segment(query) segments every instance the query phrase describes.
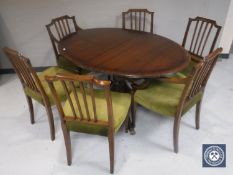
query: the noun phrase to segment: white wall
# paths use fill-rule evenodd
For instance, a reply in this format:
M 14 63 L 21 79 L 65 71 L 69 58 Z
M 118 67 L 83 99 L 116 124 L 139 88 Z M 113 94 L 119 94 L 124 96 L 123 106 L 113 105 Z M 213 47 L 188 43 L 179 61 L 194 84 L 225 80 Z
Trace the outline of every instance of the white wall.
M 222 36 L 221 39 L 220 44 L 223 48 L 223 53 L 229 53 L 231 45 L 233 38 L 233 0 L 231 0 L 225 23 L 223 30 Z
M 45 24 L 49 23 L 51 18 L 57 17 L 66 14 L 76 16 L 78 24 L 83 28 L 108 27 L 121 27 L 121 12 L 126 10 L 129 8 L 146 8 L 155 12 L 155 21 L 154 32 L 181 43 L 188 18 L 189 17 L 202 16 L 214 19 L 221 25 L 224 24 L 230 0 L 142 0 L 61 0 L 0 0 L 0 47 L 7 46 L 14 48 L 18 50 L 30 58 L 34 66 L 46 66 L 55 64 L 55 59 L 51 44 L 47 32 L 45 28 Z M 2 67 L 5 68 L 11 67 L 9 63 L 2 52 L 0 52 L 0 59 Z

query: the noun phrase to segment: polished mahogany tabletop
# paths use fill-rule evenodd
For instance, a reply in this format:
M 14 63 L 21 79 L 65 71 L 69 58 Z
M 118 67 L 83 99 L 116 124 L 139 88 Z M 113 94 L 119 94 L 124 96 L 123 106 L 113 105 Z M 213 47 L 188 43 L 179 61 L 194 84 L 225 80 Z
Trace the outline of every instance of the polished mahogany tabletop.
M 114 28 L 98 28 L 92 29 L 80 30 L 75 34 L 61 41 L 58 46 L 61 54 L 76 65 L 92 71 L 101 72 L 112 75 L 133 78 L 148 78 L 157 77 L 165 74 L 172 73 L 182 70 L 183 68 L 187 66 L 190 60 L 188 52 L 178 44 L 171 40 L 156 34 L 145 33 Z

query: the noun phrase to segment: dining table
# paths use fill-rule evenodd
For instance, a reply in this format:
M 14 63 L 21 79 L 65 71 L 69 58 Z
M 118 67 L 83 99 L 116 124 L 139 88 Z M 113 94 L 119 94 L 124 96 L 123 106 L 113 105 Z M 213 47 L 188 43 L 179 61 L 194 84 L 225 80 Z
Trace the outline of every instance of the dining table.
M 124 78 L 124 80 L 131 82 L 140 79 L 154 79 L 169 74 L 175 73 L 185 68 L 190 63 L 190 57 L 188 52 L 179 44 L 161 35 L 118 28 L 94 28 L 92 29 L 87 29 L 81 30 L 65 38 L 59 42 L 58 47 L 60 54 L 77 66 L 90 71 L 100 72 L 110 76 Z M 131 129 L 134 133 L 135 119 L 131 119 Z

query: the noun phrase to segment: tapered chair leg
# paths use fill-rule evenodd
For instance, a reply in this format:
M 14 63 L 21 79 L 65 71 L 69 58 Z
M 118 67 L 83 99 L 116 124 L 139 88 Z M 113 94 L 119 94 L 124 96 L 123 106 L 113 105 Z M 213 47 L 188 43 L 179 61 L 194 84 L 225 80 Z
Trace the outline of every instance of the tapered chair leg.
M 180 123 L 181 117 L 182 116 L 179 115 L 175 116 L 175 118 L 173 130 L 173 140 L 174 152 L 177 153 L 178 153 L 179 147 L 178 148 L 179 135 Z
M 110 162 L 110 173 L 113 174 L 114 172 L 114 132 L 112 132 L 110 131 L 108 135 L 109 148 Z
M 135 129 L 136 114 L 136 104 L 134 100 L 134 96 L 135 92 L 133 89 L 131 92 L 131 103 L 130 107 L 131 113 L 131 119 L 129 125 L 130 125 L 129 130 L 130 128 L 130 134 L 132 135 L 136 134 Z
M 66 150 L 67 160 L 67 164 L 70 165 L 72 164 L 72 157 L 71 148 L 71 144 L 70 133 L 66 127 L 65 124 L 62 124 L 62 128 L 65 144 Z
M 35 122 L 34 116 L 34 112 L 33 105 L 31 97 L 30 97 L 26 95 L 27 102 L 29 107 L 30 115 L 30 120 L 31 124 L 34 124 Z
M 48 118 L 48 119 L 50 130 L 51 139 L 52 141 L 55 140 L 55 133 L 54 120 L 52 111 L 50 103 L 47 101 L 46 100 L 44 104 L 46 109 L 46 110 Z
M 200 117 L 201 103 L 203 101 L 199 101 L 196 105 L 196 110 L 195 119 L 196 129 L 199 129 L 200 127 Z
M 125 132 L 128 133 L 130 120 L 130 111 L 129 111 L 126 117 L 125 122 Z

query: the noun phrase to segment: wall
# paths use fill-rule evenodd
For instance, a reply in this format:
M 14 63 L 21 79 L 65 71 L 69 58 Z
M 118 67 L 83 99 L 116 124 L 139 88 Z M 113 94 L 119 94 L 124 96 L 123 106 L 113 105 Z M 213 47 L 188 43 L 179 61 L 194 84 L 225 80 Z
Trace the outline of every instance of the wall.
M 223 53 L 229 53 L 231 46 L 233 38 L 233 0 L 231 0 L 225 23 L 223 30 L 222 36 L 221 39 L 220 44 L 223 48 Z
M 121 27 L 121 12 L 129 8 L 146 8 L 155 12 L 155 21 L 154 32 L 181 43 L 188 18 L 189 17 L 202 16 L 214 19 L 221 25 L 224 24 L 230 0 L 158 0 L 97 0 L 17 0 L 0 0 L 0 47 L 7 46 L 17 49 L 25 55 L 30 57 L 31 61 L 34 66 L 46 66 L 55 64 L 55 59 L 51 44 L 47 32 L 45 28 L 45 24 L 49 23 L 51 18 L 57 17 L 66 14 L 76 16 L 78 24 L 83 28 L 106 27 Z M 0 53 L 1 64 L 3 68 L 7 68 L 11 66 L 1 51 Z

